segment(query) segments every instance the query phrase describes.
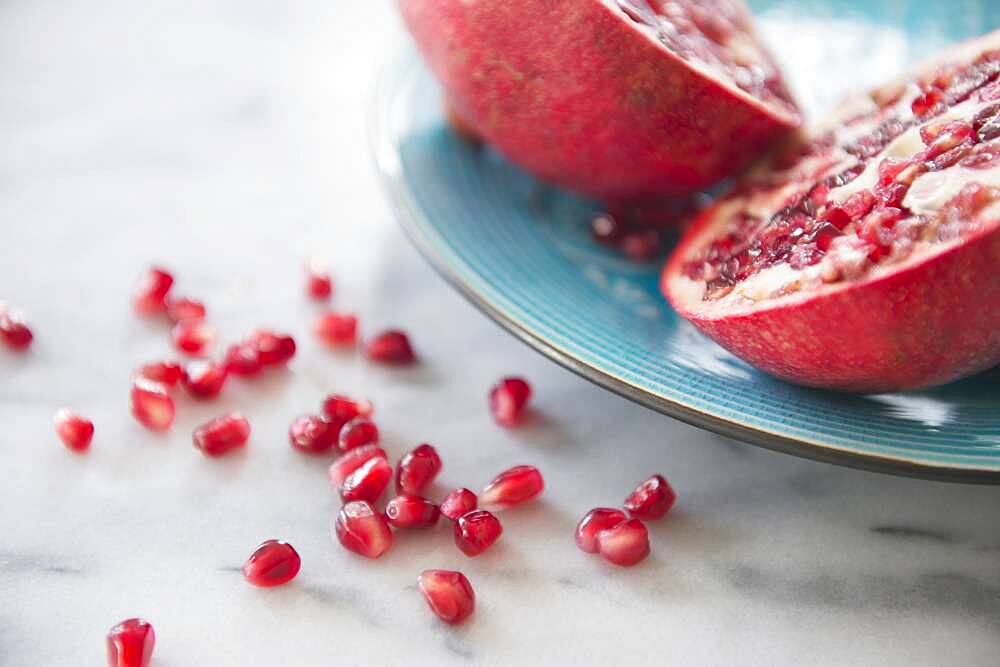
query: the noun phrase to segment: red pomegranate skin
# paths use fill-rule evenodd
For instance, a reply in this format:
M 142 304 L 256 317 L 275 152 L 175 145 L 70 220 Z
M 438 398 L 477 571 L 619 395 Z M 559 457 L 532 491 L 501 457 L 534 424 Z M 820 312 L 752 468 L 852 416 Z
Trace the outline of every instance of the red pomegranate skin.
M 617 10 L 599 0 L 397 0 L 403 18 L 458 115 L 480 136 L 542 180 L 609 201 L 632 201 L 700 189 L 738 171 L 780 137 L 799 124 L 799 117 L 790 111 L 776 113 L 727 86 L 699 74 Z

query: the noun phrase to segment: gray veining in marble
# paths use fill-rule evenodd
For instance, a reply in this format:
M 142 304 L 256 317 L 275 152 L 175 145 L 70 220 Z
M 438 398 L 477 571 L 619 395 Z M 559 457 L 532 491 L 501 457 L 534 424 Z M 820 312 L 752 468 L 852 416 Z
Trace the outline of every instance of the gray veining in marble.
M 376 64 L 398 36 L 390 4 L 262 0 L 203 3 L 53 0 L 6 0 L 0 10 L 0 297 L 27 308 L 36 327 L 37 344 L 24 358 L 0 350 L 0 664 L 13 667 L 102 665 L 103 634 L 114 622 L 134 614 L 149 617 L 159 635 L 154 667 L 350 664 L 773 664 L 988 665 L 1000 662 L 1000 489 L 950 486 L 841 469 L 732 443 L 645 411 L 556 368 L 503 333 L 447 288 L 402 240 L 378 191 L 365 146 L 366 106 Z M 403 536 L 380 562 L 363 562 L 334 544 L 329 533 L 337 504 L 325 480 L 325 460 L 301 457 L 286 445 L 286 425 L 334 389 L 374 398 L 388 449 L 396 456 L 423 439 L 437 444 L 446 464 L 435 495 L 461 483 L 476 488 L 504 466 L 528 462 L 543 468 L 549 485 L 541 502 L 505 513 L 505 535 L 495 548 L 473 561 L 456 552 L 446 528 Z M 262 324 L 289 328 L 300 338 L 300 353 L 289 369 L 252 384 L 234 382 L 216 404 L 180 400 L 178 421 L 171 435 L 151 435 L 132 422 L 125 409 L 130 368 L 169 353 L 165 327 L 133 317 L 127 301 L 133 278 L 153 260 L 175 269 L 179 292 L 204 297 L 225 341 Z M 399 324 L 410 330 L 425 364 L 412 371 L 388 371 L 317 347 L 307 332 L 316 308 L 301 296 L 301 262 L 313 251 L 336 266 L 337 306 L 358 311 L 366 328 Z M 651 528 L 653 555 L 634 570 L 617 569 L 578 551 L 570 539 L 576 520 L 591 506 L 614 503 L 653 470 L 669 475 L 681 497 L 675 514 Z M 413 586 L 417 572 L 428 567 L 462 568 L 480 596 L 476 616 L 462 628 L 446 628 L 431 617 Z M 273 536 L 290 540 L 304 557 L 301 575 L 287 587 L 263 591 L 246 586 L 237 569 L 256 542 Z M 247 452 L 222 460 L 205 460 L 189 444 L 190 429 L 219 412 L 239 407 L 255 428 Z M 526 375 L 537 387 L 536 413 L 523 430 L 505 431 L 491 424 L 483 397 L 490 383 L 506 372 Z M 71 405 L 98 423 L 91 453 L 72 457 L 55 440 L 50 419 L 58 406 Z

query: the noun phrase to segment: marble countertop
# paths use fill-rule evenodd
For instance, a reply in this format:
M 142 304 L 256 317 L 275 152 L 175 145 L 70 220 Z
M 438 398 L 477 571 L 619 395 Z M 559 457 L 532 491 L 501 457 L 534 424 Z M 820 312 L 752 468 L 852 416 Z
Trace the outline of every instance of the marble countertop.
M 38 338 L 27 356 L 0 351 L 0 591 L 0 665 L 102 665 L 106 629 L 120 619 L 139 614 L 153 622 L 158 638 L 154 667 L 350 664 L 758 663 L 996 664 L 1000 653 L 1000 489 L 957 486 L 876 475 L 793 458 L 725 440 L 634 406 L 547 362 L 493 325 L 446 286 L 402 238 L 381 195 L 365 148 L 366 105 L 375 67 L 399 36 L 388 2 L 169 2 L 10 0 L 0 10 L 0 297 L 28 309 Z M 532 463 L 543 469 L 549 485 L 541 501 L 507 513 L 502 542 L 475 560 L 456 551 L 446 528 L 399 537 L 379 562 L 365 562 L 332 542 L 330 528 L 337 503 L 324 477 L 325 461 L 298 456 L 286 443 L 287 424 L 334 389 L 374 399 L 387 448 L 396 456 L 422 440 L 436 444 L 446 464 L 437 492 L 461 483 L 476 488 L 509 464 Z M 127 413 L 128 374 L 135 364 L 170 354 L 165 326 L 136 319 L 127 304 L 133 280 L 153 260 L 173 268 L 180 292 L 204 298 L 226 341 L 264 324 L 293 331 L 301 350 L 289 369 L 254 384 L 233 382 L 215 404 L 180 401 L 176 428 L 162 437 L 143 431 Z M 652 471 L 667 474 L 681 497 L 669 520 L 651 526 L 653 555 L 638 567 L 620 570 L 577 550 L 570 539 L 575 522 L 591 506 L 615 503 Z M 302 296 L 301 263 L 313 253 L 335 266 L 337 308 L 357 310 L 366 330 L 395 324 L 409 330 L 424 362 L 418 369 L 392 372 L 318 347 L 307 333 L 317 308 Z M 430 615 L 415 588 L 416 574 L 428 567 L 461 568 L 476 586 L 476 616 L 460 628 L 446 628 Z M 246 585 L 237 569 L 257 542 L 275 536 L 291 541 L 303 556 L 302 574 L 288 587 L 263 591 Z M 246 454 L 208 461 L 190 446 L 193 426 L 234 407 L 246 412 L 255 429 Z M 537 389 L 536 413 L 524 428 L 510 432 L 493 425 L 484 402 L 488 385 L 509 372 L 527 376 Z M 93 417 L 98 431 L 89 454 L 72 456 L 56 441 L 50 420 L 62 404 Z

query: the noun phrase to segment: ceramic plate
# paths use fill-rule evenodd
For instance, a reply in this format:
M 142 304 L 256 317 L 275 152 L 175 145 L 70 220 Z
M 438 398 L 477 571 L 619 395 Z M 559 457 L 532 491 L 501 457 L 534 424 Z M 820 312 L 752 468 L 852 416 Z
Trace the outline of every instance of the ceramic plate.
M 927 391 L 869 396 L 850 396 L 793 386 L 760 373 L 701 336 L 673 312 L 657 291 L 658 265 L 633 265 L 590 242 L 588 221 L 597 204 L 541 184 L 491 150 L 474 148 L 453 136 L 444 125 L 438 87 L 413 50 L 406 50 L 381 74 L 371 128 L 376 163 L 405 230 L 422 253 L 451 284 L 507 330 L 552 359 L 600 385 L 657 411 L 736 439 L 797 455 L 885 472 L 956 481 L 1000 483 L 1000 370 Z M 760 30 L 782 65 L 798 98 L 812 117 L 846 92 L 875 84 L 946 44 L 1000 27 L 1000 4 L 993 0 L 926 3 L 827 0 L 823 2 L 755 2 Z

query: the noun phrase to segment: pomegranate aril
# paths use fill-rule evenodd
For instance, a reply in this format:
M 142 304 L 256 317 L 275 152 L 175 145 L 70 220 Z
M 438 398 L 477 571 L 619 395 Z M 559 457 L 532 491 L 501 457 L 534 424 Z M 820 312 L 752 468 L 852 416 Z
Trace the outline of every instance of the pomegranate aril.
M 61 408 L 55 415 L 55 426 L 57 434 L 65 446 L 73 452 L 84 452 L 89 448 L 94 432 L 94 426 L 91 421 L 65 408 Z
M 292 336 L 264 330 L 259 330 L 250 337 L 249 342 L 257 347 L 260 363 L 265 366 L 275 365 L 285 363 L 295 356 L 296 344 Z
M 223 363 L 228 372 L 239 376 L 248 377 L 258 374 L 262 368 L 259 351 L 256 345 L 248 340 L 230 346 L 227 351 Z
M 258 587 L 273 587 L 282 585 L 292 580 L 300 570 L 301 564 L 300 556 L 292 546 L 286 542 L 279 540 L 267 540 L 256 548 L 242 567 L 243 576 L 251 584 Z
M 420 445 L 409 452 L 399 461 L 396 473 L 396 486 L 397 492 L 407 494 L 419 494 L 435 478 L 442 468 L 441 460 L 434 447 L 426 443 Z
M 289 427 L 289 442 L 297 450 L 312 454 L 328 451 L 336 444 L 338 432 L 334 424 L 316 415 L 302 415 L 294 420 Z
M 10 312 L 0 313 L 0 339 L 10 348 L 16 350 L 23 350 L 28 348 L 33 340 L 33 334 L 31 330 L 18 314 Z
M 133 618 L 121 622 L 110 629 L 107 635 L 107 651 L 109 667 L 148 667 L 155 647 L 155 634 L 152 626 L 149 622 L 139 618 Z
M 387 330 L 368 340 L 365 345 L 365 354 L 370 360 L 391 365 L 408 365 L 416 362 L 416 357 L 407 335 L 403 332 L 398 330 Z
M 634 518 L 619 523 L 611 528 L 598 532 L 596 540 L 599 554 L 611 563 L 622 566 L 632 566 L 643 560 L 649 553 L 649 546 L 648 531 L 641 520 Z
M 130 396 L 131 413 L 138 422 L 150 430 L 159 431 L 164 431 L 169 429 L 173 423 L 175 415 L 175 407 L 173 399 L 168 393 L 165 385 L 139 378 L 133 380 Z
M 368 558 L 378 558 L 392 546 L 392 534 L 384 515 L 374 510 L 367 501 L 353 501 L 344 505 L 338 514 L 334 528 L 337 539 L 348 550 Z
M 340 488 L 340 495 L 345 502 L 349 501 L 362 500 L 374 503 L 379 497 L 388 485 L 392 477 L 392 469 L 386 459 L 377 456 L 370 458 L 347 476 Z
M 228 373 L 226 367 L 213 361 L 198 361 L 187 365 L 182 380 L 183 387 L 193 396 L 202 399 L 209 399 L 218 396 L 224 386 Z
M 389 523 L 398 528 L 421 528 L 430 527 L 436 524 L 440 515 L 440 508 L 429 500 L 417 495 L 399 495 L 389 500 L 386 506 L 385 513 Z
M 490 389 L 489 402 L 491 411 L 496 422 L 504 427 L 512 427 L 517 425 L 520 421 L 526 406 L 531 396 L 531 387 L 524 379 L 515 377 L 506 377 Z
M 661 248 L 661 235 L 656 229 L 640 229 L 626 232 L 620 242 L 621 251 L 628 258 L 637 262 L 647 262 L 656 258 Z
M 187 320 L 203 320 L 206 315 L 206 309 L 203 303 L 199 301 L 187 298 L 181 298 L 179 299 L 168 299 L 166 310 L 168 318 L 174 322 L 177 323 Z
M 609 213 L 600 213 L 591 219 L 590 227 L 592 237 L 596 242 L 606 246 L 617 247 L 621 240 L 624 231 L 623 226 L 617 219 L 617 218 Z
M 136 373 L 138 377 L 170 387 L 174 386 L 184 377 L 184 371 L 180 364 L 169 362 L 152 362 L 139 367 Z
M 601 531 L 611 528 L 628 519 L 627 515 L 621 510 L 610 508 L 594 508 L 587 513 L 576 527 L 575 538 L 576 544 L 581 550 L 591 553 L 597 553 L 599 550 L 597 542 L 597 536 Z
M 477 508 L 477 496 L 467 488 L 460 488 L 454 490 L 447 495 L 441 505 L 441 513 L 448 518 L 454 521 L 463 515 Z
M 973 119 L 973 127 L 978 141 L 983 142 L 1000 137 L 1000 103 L 993 104 L 979 111 Z
M 344 395 L 332 394 L 324 400 L 322 408 L 323 413 L 332 421 L 343 424 L 357 417 L 368 417 L 372 415 L 373 411 L 373 406 L 370 401 L 353 399 Z
M 170 273 L 161 268 L 153 267 L 142 274 L 133 294 L 133 305 L 136 311 L 143 315 L 151 315 L 163 312 L 166 308 L 166 298 L 174 281 Z
M 540 471 L 532 466 L 520 465 L 511 468 L 501 473 L 483 489 L 479 496 L 479 505 L 491 509 L 504 509 L 524 502 L 541 494 L 544 488 L 544 482 Z
M 911 104 L 911 110 L 915 116 L 920 117 L 931 115 L 940 108 L 940 104 L 944 97 L 943 93 L 939 90 L 935 88 L 930 88 L 917 97 Z
M 472 557 L 479 555 L 492 545 L 501 536 L 503 531 L 501 523 L 491 512 L 483 510 L 474 510 L 458 517 L 454 525 L 454 537 L 456 545 L 466 555 Z
M 350 451 L 332 463 L 329 468 L 328 473 L 332 486 L 339 491 L 346 479 L 355 471 L 372 458 L 380 458 L 387 461 L 386 451 L 376 445 L 367 445 Z
M 250 425 L 246 418 L 239 412 L 233 412 L 214 419 L 196 428 L 193 434 L 193 440 L 194 446 L 207 456 L 214 457 L 221 456 L 235 449 L 245 446 L 250 436 Z
M 436 570 L 426 570 L 420 574 L 417 581 L 418 587 L 433 612 L 443 621 L 449 624 L 457 624 L 461 622 L 473 613 L 475 605 L 475 594 L 468 579 L 461 573 L 456 571 Z
M 969 139 L 962 143 L 940 154 L 925 164 L 928 171 L 940 171 L 956 164 L 970 153 L 974 147 L 973 140 Z
M 176 323 L 172 331 L 172 340 L 177 349 L 188 354 L 199 356 L 204 354 L 214 343 L 216 336 L 215 329 L 202 321 L 194 320 L 187 320 Z
M 631 516 L 646 519 L 657 519 L 663 517 L 675 503 L 677 495 L 675 491 L 663 476 L 656 474 L 639 484 L 633 492 L 625 499 L 624 506 Z
M 328 271 L 322 264 L 315 260 L 310 260 L 307 265 L 307 294 L 312 298 L 316 300 L 326 300 L 331 296 L 333 289 L 332 279 Z
M 954 121 L 922 126 L 919 132 L 922 140 L 927 147 L 926 158 L 932 158 L 956 146 L 972 136 L 974 132 L 973 126 L 963 121 Z
M 355 417 L 342 426 L 339 432 L 338 441 L 339 450 L 345 452 L 361 446 L 378 443 L 379 438 L 379 432 L 377 427 L 374 422 L 367 417 Z
M 357 318 L 353 315 L 330 312 L 319 316 L 314 326 L 314 332 L 318 339 L 327 346 L 334 347 L 352 346 L 356 343 L 357 335 Z

